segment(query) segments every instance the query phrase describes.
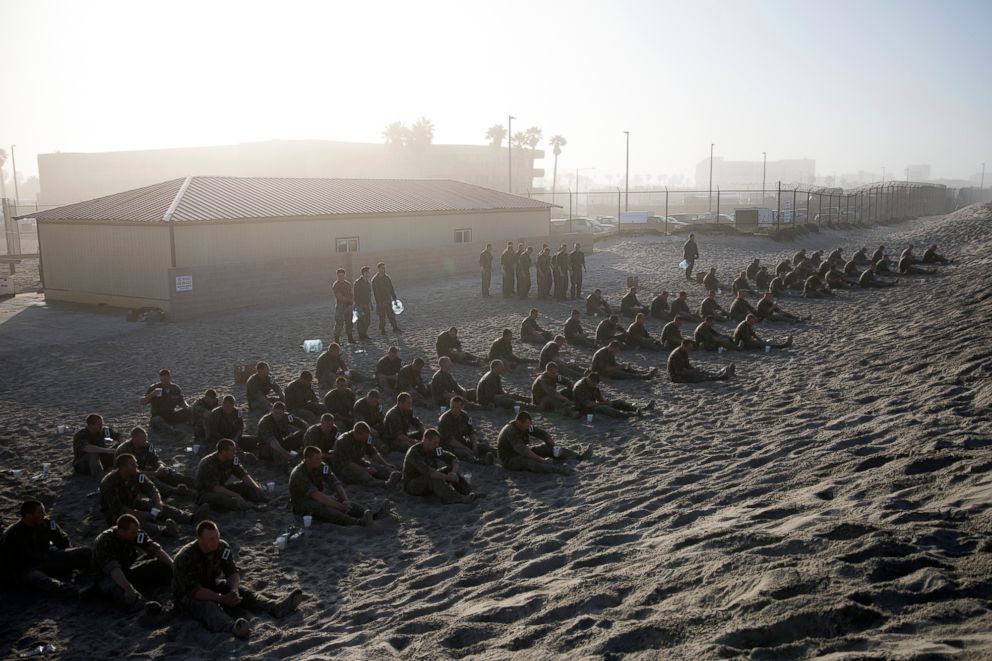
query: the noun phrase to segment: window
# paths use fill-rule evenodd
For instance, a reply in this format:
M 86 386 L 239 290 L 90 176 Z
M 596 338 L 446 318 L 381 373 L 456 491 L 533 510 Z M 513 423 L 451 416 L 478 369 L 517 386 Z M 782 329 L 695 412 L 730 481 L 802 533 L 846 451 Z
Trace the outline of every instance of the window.
M 336 238 L 336 252 L 341 253 L 359 252 L 359 238 L 357 237 Z
M 455 243 L 471 243 L 473 239 L 472 238 L 472 229 L 455 229 L 454 232 L 454 239 Z

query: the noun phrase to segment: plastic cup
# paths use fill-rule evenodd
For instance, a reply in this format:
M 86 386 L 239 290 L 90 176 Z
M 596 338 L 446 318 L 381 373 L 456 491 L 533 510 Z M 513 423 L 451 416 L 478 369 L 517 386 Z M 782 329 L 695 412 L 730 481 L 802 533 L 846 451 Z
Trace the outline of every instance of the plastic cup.
M 448 407 L 444 406 L 441 406 L 440 409 L 440 413 L 443 414 L 448 411 Z
M 271 493 L 274 493 L 275 489 L 275 483 L 274 481 L 271 481 L 267 482 L 266 487 L 267 491 Z
M 150 510 L 151 516 L 152 514 L 153 519 L 158 517 L 161 512 L 161 508 L 152 507 Z
M 18 478 L 23 474 L 23 470 L 21 469 L 15 469 L 11 472 L 13 473 L 13 477 Z
M 462 472 L 462 477 L 466 482 L 470 481 L 472 477 L 472 473 L 470 472 L 464 472 L 463 474 Z
M 558 445 L 553 448 L 553 455 L 555 458 L 559 458 L 561 453 L 561 449 Z
M 515 414 L 519 414 L 521 409 L 521 406 L 519 405 L 514 405 L 513 409 Z
M 276 540 L 276 544 L 279 551 L 283 551 L 286 549 L 288 540 L 285 536 L 281 536 Z
M 771 349 L 771 346 L 769 345 L 765 345 L 764 350 L 765 353 L 770 353 Z
M 294 458 L 298 456 L 298 452 L 294 450 L 292 450 L 291 452 L 290 450 L 290 455 Z
M 49 473 L 51 465 L 50 463 L 43 463 L 42 466 L 42 471 L 45 476 Z
M 192 453 L 196 455 L 200 453 L 201 446 L 198 444 L 193 444 L 192 447 Z
M 725 348 L 723 347 L 719 347 L 718 349 L 718 353 L 721 354 L 722 354 L 725 352 Z
M 313 518 L 311 515 L 304 515 L 303 518 L 303 522 L 304 528 L 310 528 L 312 524 Z
M 592 415 L 591 413 L 586 415 L 586 422 L 591 424 L 593 421 L 593 413 Z

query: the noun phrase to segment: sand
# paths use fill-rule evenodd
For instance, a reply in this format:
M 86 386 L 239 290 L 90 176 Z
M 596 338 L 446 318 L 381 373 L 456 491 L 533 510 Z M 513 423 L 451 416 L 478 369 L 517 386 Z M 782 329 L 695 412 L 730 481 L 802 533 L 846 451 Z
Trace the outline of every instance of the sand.
M 311 537 L 278 554 L 272 540 L 290 523 L 285 491 L 267 512 L 218 515 L 223 537 L 237 546 L 246 584 L 278 595 L 300 585 L 310 598 L 299 612 L 279 622 L 255 615 L 251 639 L 241 643 L 182 617 L 128 617 L 97 601 L 64 605 L 6 594 L 0 604 L 0 657 L 49 643 L 65 658 L 290 658 L 583 657 L 704 658 L 978 658 L 992 656 L 992 474 L 992 382 L 989 378 L 992 334 L 992 223 L 988 209 L 970 208 L 956 214 L 870 228 L 823 231 L 789 242 L 754 237 L 702 236 L 700 268 L 715 266 L 726 283 L 756 255 L 771 265 L 798 250 L 890 246 L 936 242 L 955 262 L 931 277 L 905 277 L 895 289 L 845 292 L 828 302 L 785 298 L 782 306 L 814 315 L 811 324 L 760 324 L 759 335 L 795 334 L 795 349 L 733 356 L 739 376 L 730 382 L 675 386 L 668 381 L 606 383 L 607 396 L 659 400 L 659 412 L 628 424 L 539 418 L 563 444 L 594 446 L 597 454 L 571 477 L 513 474 L 496 467 L 472 467 L 473 482 L 490 495 L 475 506 L 446 506 L 393 493 L 396 518 L 365 529 L 318 526 Z M 243 397 L 243 386 L 233 385 L 232 362 L 266 359 L 283 385 L 315 360 L 300 348 L 306 338 L 330 339 L 329 301 L 312 299 L 174 324 L 127 323 L 117 316 L 36 309 L 24 313 L 83 328 L 82 333 L 25 333 L 16 318 L 0 327 L 0 504 L 5 522 L 23 496 L 40 496 L 77 543 L 89 543 L 103 527 L 92 480 L 70 475 L 64 459 L 49 481 L 29 481 L 42 461 L 70 456 L 70 439 L 53 434 L 56 424 L 78 424 L 88 411 L 102 411 L 113 426 L 125 429 L 148 420 L 136 398 L 166 365 L 191 399 L 210 386 Z M 475 276 L 395 285 L 408 308 L 400 320 L 407 333 L 373 341 L 350 361 L 367 373 L 388 344 L 395 341 L 407 361 L 419 354 L 433 362 L 434 338 L 454 322 L 468 349 L 483 353 L 504 326 L 515 329 L 532 303 L 541 309 L 543 325 L 559 330 L 572 304 L 478 298 Z M 597 244 L 585 282 L 619 300 L 625 275 L 637 274 L 644 291 L 681 289 L 679 237 L 620 237 Z M 161 454 L 193 467 L 180 440 L 152 436 Z M 483 436 L 491 441 L 507 416 L 491 412 L 474 414 Z M 727 363 L 732 354 L 695 354 L 694 362 L 713 370 Z M 631 352 L 626 358 L 644 365 L 664 365 L 664 354 Z M 377 504 L 385 492 L 350 487 L 353 500 Z M 507 385 L 524 392 L 530 379 L 520 369 L 507 377 Z M 286 476 L 259 465 L 255 476 L 286 486 Z M 462 385 L 475 384 L 480 371 L 456 365 Z M 586 362 L 590 352 L 568 349 L 571 359 Z M 692 284 L 689 299 L 697 306 L 703 287 Z M 417 410 L 426 423 L 436 422 L 437 413 Z M 26 470 L 17 480 L 8 469 Z

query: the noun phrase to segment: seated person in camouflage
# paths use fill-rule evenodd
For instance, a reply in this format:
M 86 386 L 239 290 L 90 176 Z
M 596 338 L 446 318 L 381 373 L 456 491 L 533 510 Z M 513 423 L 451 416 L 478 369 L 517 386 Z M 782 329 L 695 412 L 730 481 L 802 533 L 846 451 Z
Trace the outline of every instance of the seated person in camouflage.
M 646 314 L 650 312 L 650 308 L 641 304 L 637 297 L 637 286 L 631 286 L 622 298 L 620 304 L 620 311 L 623 316 L 631 319 L 635 318 L 637 314 Z
M 621 346 L 626 346 L 627 335 L 620 325 L 619 317 L 615 314 L 612 314 L 597 325 L 596 336 L 596 342 L 598 347 L 605 347 L 611 342 L 615 341 L 621 344 Z
M 422 373 L 425 362 L 423 358 L 417 356 L 412 363 L 401 368 L 397 376 L 397 382 L 396 389 L 400 392 L 407 392 L 412 398 L 416 406 L 429 407 L 432 399 L 430 388 L 423 381 Z
M 206 418 L 206 444 L 213 445 L 225 438 L 233 440 L 243 451 L 256 451 L 258 444 L 256 437 L 244 434 L 244 420 L 237 406 L 235 398 L 231 395 L 225 395 L 221 401 L 221 405 L 213 410 Z
M 114 466 L 114 448 L 120 441 L 120 435 L 109 427 L 104 427 L 104 421 L 101 415 L 92 412 L 86 418 L 85 427 L 76 432 L 73 438 L 73 464 L 74 472 L 78 474 L 90 475 L 100 480 L 105 472 Z
M 937 248 L 937 244 L 933 244 L 923 253 L 922 262 L 926 264 L 945 264 L 950 263 L 948 259 L 940 255 L 936 252 Z
M 830 298 L 833 294 L 824 285 L 818 275 L 811 275 L 804 281 L 802 296 L 806 298 Z
M 501 337 L 493 342 L 489 350 L 488 357 L 489 361 L 496 360 L 501 360 L 507 367 L 512 368 L 525 364 L 533 364 L 537 361 L 531 358 L 520 357 L 514 354 L 512 342 L 512 332 L 509 328 L 502 331 Z
M 714 290 L 722 289 L 722 286 L 716 276 L 716 268 L 710 268 L 709 272 L 704 277 L 702 283 L 707 290 Z
M 780 276 L 785 274 L 792 270 L 794 266 L 793 260 L 785 258 L 777 265 L 775 270 L 776 276 Z
M 525 411 L 520 411 L 513 420 L 505 425 L 499 433 L 497 444 L 497 453 L 501 464 L 508 470 L 541 473 L 557 473 L 571 475 L 574 471 L 563 462 L 569 459 L 588 460 L 592 455 L 591 447 L 580 453 L 556 444 L 548 433 L 534 426 L 530 414 Z M 531 437 L 540 440 L 539 444 L 531 445 Z
M 661 343 L 653 338 L 650 334 L 646 326 L 646 317 L 644 313 L 638 313 L 634 321 L 628 327 L 626 332 L 627 336 L 627 343 L 633 347 L 647 350 L 656 351 L 661 350 Z
M 197 399 L 190 408 L 190 423 L 193 428 L 194 438 L 200 443 L 204 442 L 206 438 L 206 420 L 211 411 L 219 405 L 219 400 L 216 390 L 212 389 L 207 389 L 203 396 Z
M 531 308 L 528 315 L 521 323 L 520 330 L 520 335 L 521 341 L 533 344 L 542 345 L 552 339 L 554 335 L 552 332 L 542 328 L 538 323 L 539 311 L 535 308 Z
M 447 356 L 455 362 L 472 366 L 477 366 L 481 364 L 481 359 L 473 354 L 463 350 L 462 344 L 457 335 L 457 328 L 453 326 L 446 331 L 442 332 L 437 338 L 435 348 L 438 357 Z
M 851 260 L 857 265 L 863 265 L 870 264 L 870 260 L 867 255 L 866 251 L 866 247 L 862 247 L 853 254 Z
M 761 266 L 753 279 L 755 284 L 756 291 L 761 292 L 767 291 L 772 280 L 772 276 L 769 274 L 766 266 Z
M 532 382 L 532 393 L 531 404 L 539 411 L 558 413 L 578 417 L 571 399 L 571 391 L 573 384 L 568 380 L 561 377 L 556 363 L 550 362 L 545 366 L 545 370 Z M 564 386 L 561 390 L 557 389 L 560 384 Z
M 313 388 L 313 376 L 311 372 L 304 370 L 297 379 L 291 382 L 285 390 L 286 400 L 286 410 L 292 415 L 301 419 L 308 424 L 314 424 L 326 410 L 317 395 Z
M 596 414 L 614 418 L 625 418 L 639 416 L 643 410 L 652 410 L 655 405 L 654 399 L 650 401 L 648 405 L 641 409 L 621 399 L 605 400 L 599 387 L 600 379 L 598 372 L 591 372 L 574 384 L 572 392 L 572 398 L 576 408 L 582 414 Z
M 315 370 L 319 388 L 328 388 L 336 382 L 338 376 L 345 376 L 351 383 L 358 383 L 368 380 L 361 374 L 348 368 L 344 359 L 342 349 L 338 343 L 333 342 L 318 357 Z
M 384 415 L 382 411 L 383 407 L 380 401 L 380 395 L 377 390 L 373 389 L 368 391 L 365 397 L 357 400 L 353 408 L 353 418 L 355 422 L 365 422 L 371 430 L 374 441 L 379 441 L 383 430 Z
M 752 262 L 748 265 L 744 273 L 747 279 L 754 280 L 757 274 L 762 267 L 759 258 L 754 258 Z
M 397 483 L 399 475 L 386 461 L 373 444 L 370 427 L 365 422 L 357 422 L 352 430 L 341 434 L 336 441 L 333 452 L 333 470 L 345 483 L 369 486 L 385 484 L 391 487 Z
M 653 368 L 647 372 L 642 372 L 629 363 L 620 364 L 616 357 L 622 349 L 619 342 L 613 341 L 608 345 L 598 350 L 593 357 L 590 370 L 598 372 L 603 377 L 613 379 L 651 379 L 657 374 L 657 368 Z
M 579 310 L 572 309 L 569 320 L 564 324 L 564 335 L 567 341 L 573 346 L 581 346 L 591 348 L 597 347 L 595 340 L 587 335 L 581 324 L 581 318 Z
M 289 490 L 292 512 L 299 517 L 308 515 L 319 521 L 324 521 L 346 526 L 353 525 L 368 526 L 375 519 L 388 515 L 392 505 L 387 499 L 376 513 L 361 505 L 350 501 L 343 485 L 327 464 L 322 461 L 322 450 L 314 446 L 308 446 L 303 451 L 303 461 L 293 468 L 289 480 Z
M 413 414 L 413 399 L 408 393 L 402 392 L 396 397 L 396 404 L 386 412 L 383 422 L 383 429 L 380 439 L 380 452 L 394 451 L 405 452 L 416 442 L 421 440 L 425 428 L 421 421 Z
M 146 431 L 141 427 L 134 427 L 131 431 L 129 440 L 122 443 L 115 450 L 115 459 L 124 454 L 129 454 L 135 457 L 138 467 L 148 479 L 151 479 L 160 492 L 167 497 L 174 494 L 182 496 L 187 495 L 195 489 L 195 481 L 179 472 L 162 463 L 149 443 Z
M 177 522 L 193 524 L 208 512 L 204 504 L 194 513 L 184 511 L 163 502 L 160 494 L 150 479 L 139 471 L 134 455 L 123 454 L 118 456 L 116 461 L 117 469 L 107 474 L 101 482 L 99 491 L 100 497 L 100 508 L 108 525 L 112 525 L 121 514 L 130 514 L 140 520 L 154 525 L 157 531 L 170 537 L 178 537 Z
M 146 608 L 151 615 L 162 611 L 162 605 L 146 596 L 158 588 L 166 588 L 171 585 L 173 570 L 173 560 L 161 546 L 152 540 L 151 536 L 141 529 L 138 519 L 128 513 L 118 517 L 113 526 L 105 530 L 96 537 L 93 549 L 93 563 L 99 574 L 95 587 L 99 592 L 125 611 L 135 612 Z
M 381 390 L 390 390 L 397 391 L 397 376 L 403 366 L 402 360 L 399 356 L 399 349 L 395 346 L 390 346 L 385 354 L 376 362 L 375 375 L 376 382 Z
M 719 332 L 715 327 L 715 317 L 709 316 L 704 319 L 695 329 L 693 337 L 695 344 L 707 351 L 716 351 L 720 348 L 727 350 L 735 350 L 736 348 L 731 338 Z
M 493 449 L 488 445 L 479 441 L 471 419 L 465 412 L 463 398 L 457 396 L 450 399 L 450 409 L 440 416 L 438 423 L 437 430 L 441 436 L 441 444 L 443 448 L 456 456 L 459 460 L 490 465 L 494 463 L 495 455 Z
M 221 439 L 216 446 L 216 451 L 206 456 L 199 462 L 196 474 L 197 487 L 200 492 L 197 503 L 207 503 L 213 510 L 224 510 L 243 511 L 264 503 L 268 500 L 266 493 L 245 470 L 236 454 L 236 446 L 231 439 Z
M 149 386 L 141 400 L 141 404 L 151 404 L 151 424 L 153 428 L 170 433 L 175 432 L 171 425 L 180 424 L 187 424 L 191 423 L 190 408 L 184 398 L 182 390 L 178 385 L 171 382 L 171 371 L 163 368 L 159 373 L 160 381 Z
M 696 322 L 700 321 L 700 318 L 691 312 L 689 306 L 686 291 L 680 291 L 676 300 L 672 302 L 671 310 L 672 312 L 673 318 L 681 317 L 684 321 Z
M 303 446 L 308 447 L 312 446 L 317 447 L 322 451 L 322 456 L 324 460 L 330 460 L 332 456 L 333 448 L 335 442 L 338 434 L 333 415 L 329 413 L 324 413 L 321 417 L 319 423 L 309 426 L 303 438 Z
M 4 570 L 0 578 L 14 587 L 24 588 L 37 593 L 75 597 L 79 594 L 69 580 L 74 570 L 85 570 L 90 568 L 92 556 L 90 548 L 70 547 L 70 538 L 58 524 L 48 516 L 42 503 L 35 500 L 29 500 L 22 503 L 20 510 L 20 520 L 4 530 L 0 540 L 0 561 Z
M 259 420 L 257 432 L 259 458 L 275 463 L 279 467 L 285 468 L 295 463 L 295 458 L 303 447 L 302 440 L 308 425 L 288 412 L 286 404 L 282 402 L 275 402 L 271 410 Z
M 805 274 L 797 268 L 781 276 L 782 282 L 786 289 L 799 290 L 801 291 L 804 282 Z
M 839 246 L 830 253 L 825 261 L 833 268 L 842 267 L 845 261 L 842 255 L 843 249 Z
M 271 376 L 269 364 L 260 361 L 256 366 L 256 373 L 251 375 L 246 382 L 246 399 L 249 406 L 249 410 L 254 411 L 268 412 L 275 401 L 284 401 L 283 391 Z
M 874 252 L 871 257 L 871 263 L 878 265 L 878 271 L 889 271 L 888 262 L 888 258 L 885 252 L 885 245 L 880 245 Z
M 559 373 L 569 378 L 579 378 L 584 375 L 585 369 L 574 363 L 567 362 L 561 354 L 561 352 L 566 346 L 566 340 L 564 336 L 558 335 L 543 347 L 538 360 L 538 367 L 543 370 L 549 363 L 555 362 L 559 369 Z
M 692 339 L 685 339 L 680 348 L 671 351 L 667 363 L 667 368 L 671 381 L 677 383 L 694 383 L 729 379 L 736 371 L 733 363 L 722 369 L 719 373 L 713 374 L 692 366 L 689 360 L 689 353 L 695 348 Z
M 672 319 L 672 314 L 669 300 L 669 291 L 663 290 L 651 301 L 650 308 L 650 314 L 651 318 L 668 322 Z
M 756 308 L 757 315 L 760 320 L 777 321 L 803 321 L 801 317 L 784 310 L 777 305 L 774 300 L 771 292 L 766 292 L 759 301 Z
M 778 275 L 770 281 L 767 292 L 775 296 L 781 296 L 786 293 L 785 274 L 781 275 Z M 787 272 L 791 274 L 791 271 Z
M 793 339 L 791 335 L 787 337 L 787 341 L 780 343 L 775 343 L 764 340 L 758 336 L 754 330 L 754 326 L 758 320 L 756 315 L 752 314 L 748 314 L 746 318 L 736 328 L 733 337 L 733 341 L 739 350 L 765 350 L 765 347 L 786 348 L 791 347 L 793 343 Z
M 729 311 L 729 318 L 735 321 L 742 321 L 749 314 L 755 314 L 756 310 L 746 299 L 743 291 L 738 291 Z M 676 348 L 679 344 L 671 348 Z
M 356 400 L 355 394 L 348 386 L 347 377 L 340 376 L 336 378 L 335 387 L 327 392 L 324 397 L 324 405 L 326 410 L 333 415 L 336 423 L 341 428 L 351 428 L 354 424 L 354 408 Z
M 228 632 L 239 638 L 246 638 L 252 629 L 244 617 L 233 618 L 238 607 L 254 611 L 261 610 L 279 619 L 291 614 L 303 601 L 302 591 L 296 588 L 280 600 L 249 590 L 242 585 L 240 572 L 236 564 L 234 551 L 228 543 L 221 539 L 217 525 L 210 520 L 199 522 L 196 531 L 196 539 L 181 548 L 175 555 L 172 584 L 173 599 L 177 610 L 201 622 L 211 633 Z
M 851 284 L 843 273 L 834 268 L 829 261 L 824 261 L 825 270 L 822 266 L 819 274 L 829 288 L 833 289 L 848 289 Z
M 430 386 L 432 397 L 432 402 L 435 407 L 447 406 L 453 396 L 462 396 L 466 401 L 466 408 L 473 409 L 480 408 L 473 401 L 476 395 L 474 390 L 469 391 L 462 388 L 451 373 L 451 360 L 447 357 L 440 357 L 439 362 L 439 369 L 432 377 Z
M 741 292 L 748 293 L 752 291 L 751 285 L 750 285 L 746 271 L 741 271 L 738 277 L 732 282 L 732 291 L 736 294 Z
M 936 274 L 936 270 L 920 268 L 912 265 L 914 262 L 911 253 L 909 254 L 904 254 L 900 259 L 897 267 L 898 273 L 905 275 L 931 275 Z
M 661 337 L 661 341 L 662 349 L 669 351 L 680 346 L 683 339 L 681 334 L 682 318 L 677 315 L 673 320 L 665 325 L 662 330 Z
M 425 431 L 423 441 L 414 444 L 406 453 L 403 464 L 402 476 L 403 488 L 406 493 L 413 496 L 434 496 L 446 504 L 473 502 L 477 497 L 466 482 L 457 471 L 457 458 L 440 447 L 440 434 L 436 429 L 430 428 Z
M 586 299 L 586 314 L 591 315 L 598 315 L 609 316 L 612 312 L 610 305 L 603 299 L 601 289 L 595 289 Z
M 843 272 L 845 276 L 856 281 L 861 272 L 860 264 L 853 259 L 852 259 L 846 263 L 843 268 Z
M 729 320 L 729 313 L 720 306 L 716 299 L 716 290 L 710 290 L 705 298 L 701 301 L 699 312 L 701 318 L 712 317 L 721 322 Z
M 479 406 L 511 409 L 516 405 L 530 402 L 530 398 L 525 396 L 506 392 L 502 384 L 502 376 L 505 370 L 503 363 L 499 360 L 495 360 L 490 363 L 490 368 L 479 381 L 477 388 L 477 396 Z
M 859 278 L 859 285 L 863 288 L 885 288 L 895 286 L 896 283 L 877 278 L 876 274 L 881 271 L 880 262 L 874 262 L 871 267 L 862 272 Z

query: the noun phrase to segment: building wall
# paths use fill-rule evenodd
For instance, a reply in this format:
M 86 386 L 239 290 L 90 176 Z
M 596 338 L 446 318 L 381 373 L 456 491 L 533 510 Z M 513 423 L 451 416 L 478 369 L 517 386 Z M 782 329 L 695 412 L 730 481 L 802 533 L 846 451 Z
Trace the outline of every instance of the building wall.
M 176 262 L 177 267 L 195 267 L 232 263 L 257 263 L 280 259 L 295 261 L 308 257 L 328 258 L 335 255 L 337 238 L 359 237 L 359 252 L 374 252 L 423 247 L 456 248 L 455 229 L 472 229 L 473 243 L 505 241 L 509 237 L 546 235 L 549 230 L 549 210 L 536 210 L 402 216 L 394 215 L 374 217 L 328 217 L 175 224 Z
M 168 226 L 161 224 L 84 223 L 78 222 L 42 222 L 38 226 L 43 282 L 47 299 L 125 307 L 166 307 L 169 300 L 169 289 L 163 275 L 171 265 L 171 250 Z

